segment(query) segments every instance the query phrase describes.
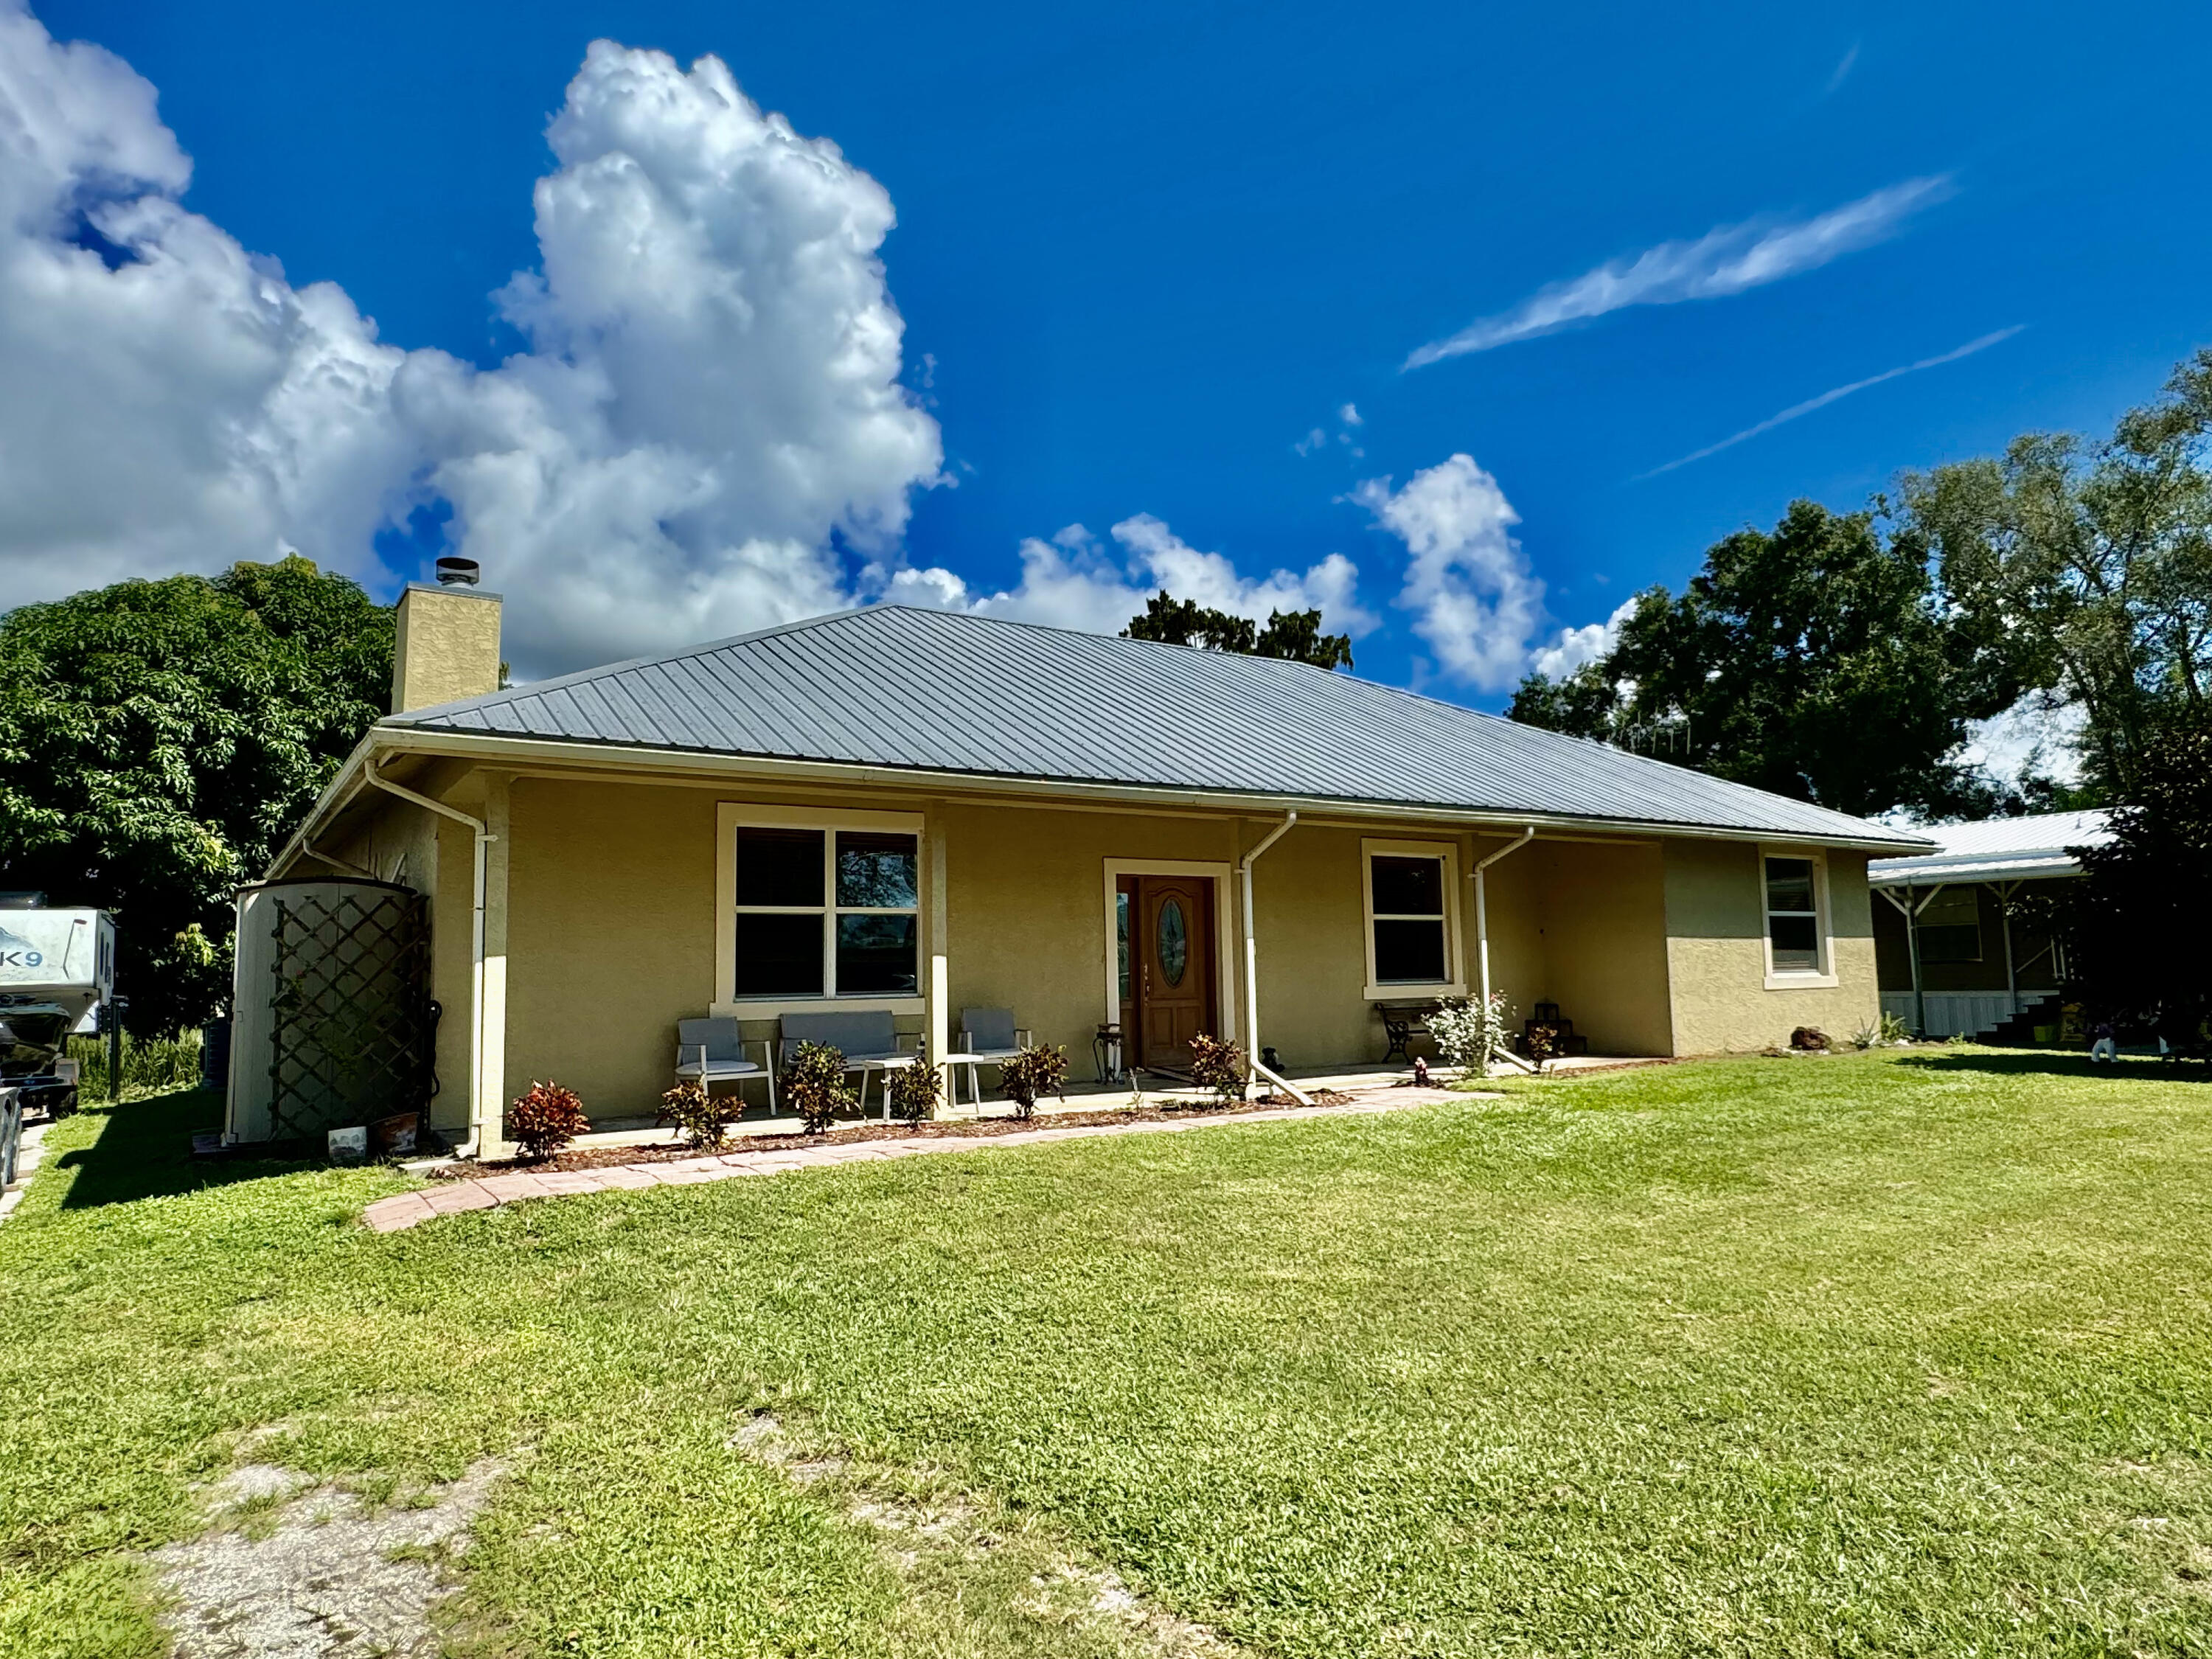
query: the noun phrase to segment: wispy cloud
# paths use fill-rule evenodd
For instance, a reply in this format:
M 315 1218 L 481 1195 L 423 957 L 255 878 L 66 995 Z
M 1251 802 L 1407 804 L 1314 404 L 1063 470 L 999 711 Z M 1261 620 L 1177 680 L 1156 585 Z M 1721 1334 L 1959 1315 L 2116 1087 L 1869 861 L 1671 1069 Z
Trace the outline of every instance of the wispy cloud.
M 1510 311 L 1482 319 L 1446 338 L 1423 346 L 1410 355 L 1402 368 L 1408 370 L 1545 334 L 1626 307 L 1729 295 L 1799 274 L 1894 235 L 1910 215 L 1953 193 L 1948 174 L 1907 179 L 1811 218 L 1794 221 L 1758 220 L 1717 228 L 1698 240 L 1665 242 L 1632 258 L 1612 261 L 1571 280 L 1546 286 Z
M 1701 460 L 1865 389 L 1920 371 L 1951 363 L 1996 345 L 2021 331 L 2026 325 L 2017 325 L 1984 335 L 1948 352 L 1898 367 L 1827 391 L 1784 410 L 1717 442 L 1636 476 L 1631 482 L 1639 482 Z
M 1824 98 L 1832 95 L 1840 88 L 1853 69 L 1860 53 L 1861 43 L 1854 42 L 1846 52 L 1832 72 L 1822 93 Z

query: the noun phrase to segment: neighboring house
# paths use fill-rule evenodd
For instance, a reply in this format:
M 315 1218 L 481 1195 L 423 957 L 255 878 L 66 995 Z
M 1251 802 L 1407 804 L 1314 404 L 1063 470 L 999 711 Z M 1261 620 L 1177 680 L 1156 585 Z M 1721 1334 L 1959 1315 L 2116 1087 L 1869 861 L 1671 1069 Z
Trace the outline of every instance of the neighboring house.
M 427 896 L 432 993 L 442 1006 L 434 1121 L 495 1142 L 502 1105 L 535 1079 L 558 1079 L 603 1120 L 650 1113 L 670 1083 L 678 1019 L 714 1012 L 771 1037 L 782 1015 L 826 1007 L 887 1011 L 940 1056 L 957 1041 L 963 1006 L 1000 1006 L 1089 1073 L 1096 1029 L 1116 1022 L 1140 1065 L 1180 1066 L 1197 1030 L 1276 1049 L 1285 1069 L 1323 1069 L 1383 1055 L 1379 1006 L 1468 995 L 1488 974 L 1525 1018 L 1537 1001 L 1556 1002 L 1600 1054 L 1668 1055 L 1780 1044 L 1801 1024 L 1848 1032 L 1877 1009 L 1867 857 L 1926 847 L 1915 835 L 1310 665 L 891 606 L 848 612 L 501 691 L 496 596 L 416 585 L 401 599 L 394 714 L 373 729 L 277 858 L 270 878 L 363 872 Z
M 1986 1035 L 2012 1022 L 2052 1023 L 2066 971 L 2063 945 L 2045 928 L 2015 911 L 2025 885 L 2078 878 L 2082 872 L 2068 848 L 2105 844 L 2110 837 L 2103 811 L 2087 811 L 1996 819 L 1928 829 L 1921 832 L 1939 842 L 1937 852 L 1873 860 L 1869 881 L 1887 902 L 1874 908 L 1882 1007 L 1927 1036 Z

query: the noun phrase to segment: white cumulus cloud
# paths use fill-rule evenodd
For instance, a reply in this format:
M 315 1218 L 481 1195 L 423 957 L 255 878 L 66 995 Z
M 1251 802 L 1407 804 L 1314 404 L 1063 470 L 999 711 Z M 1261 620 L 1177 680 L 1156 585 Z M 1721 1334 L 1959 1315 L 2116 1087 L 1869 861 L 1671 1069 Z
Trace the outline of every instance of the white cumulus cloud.
M 1609 653 L 1617 643 L 1622 625 L 1635 612 L 1639 600 L 1633 596 L 1619 605 L 1604 622 L 1561 629 L 1551 643 L 1535 652 L 1528 665 L 1533 671 L 1555 680 L 1565 678 L 1586 664 Z
M 1194 549 L 1152 514 L 1140 514 L 1113 526 L 1106 544 L 1078 524 L 1048 538 L 1026 538 L 1020 548 L 1022 574 L 1017 586 L 994 592 L 974 593 L 962 577 L 943 568 L 900 570 L 889 576 L 884 598 L 897 602 L 965 611 L 1103 633 L 1118 633 L 1162 587 L 1180 599 L 1263 622 L 1272 611 L 1321 609 L 1325 628 L 1357 635 L 1373 629 L 1376 621 L 1357 600 L 1357 566 L 1334 552 L 1300 574 L 1280 568 L 1258 578 L 1244 576 L 1224 555 Z
M 508 597 L 508 649 L 521 672 L 543 673 L 813 613 L 849 599 L 834 544 L 894 557 L 913 491 L 940 478 L 938 427 L 900 385 L 902 327 L 878 256 L 894 216 L 887 193 L 826 139 L 804 137 L 747 99 L 724 64 L 593 44 L 548 133 L 558 166 L 534 193 L 541 268 L 518 275 L 495 299 L 529 347 L 492 370 L 385 343 L 337 285 L 289 286 L 279 268 L 180 204 L 191 165 L 157 115 L 154 88 L 98 46 L 56 43 L 18 0 L 0 0 L 0 605 L 46 598 L 125 575 L 208 569 L 294 546 L 367 580 L 383 576 L 372 547 L 378 530 L 437 496 L 453 506 L 452 537 Z
M 1495 479 L 1463 453 L 1412 476 L 1402 487 L 1394 490 L 1387 477 L 1359 483 L 1351 499 L 1369 509 L 1378 524 L 1404 542 L 1409 554 L 1397 603 L 1414 614 L 1413 629 L 1426 642 L 1445 674 L 1484 690 L 1510 688 L 1526 671 L 1532 643 L 1544 620 L 1544 586 L 1510 531 L 1520 520 Z
M 1622 308 L 1730 295 L 1812 270 L 1895 234 L 1911 214 L 1952 194 L 1948 175 L 1909 179 L 1817 216 L 1800 220 L 1756 220 L 1717 228 L 1694 240 L 1668 241 L 1542 289 L 1509 311 L 1482 319 L 1445 338 L 1422 346 L 1408 356 L 1407 370 L 1548 333 Z

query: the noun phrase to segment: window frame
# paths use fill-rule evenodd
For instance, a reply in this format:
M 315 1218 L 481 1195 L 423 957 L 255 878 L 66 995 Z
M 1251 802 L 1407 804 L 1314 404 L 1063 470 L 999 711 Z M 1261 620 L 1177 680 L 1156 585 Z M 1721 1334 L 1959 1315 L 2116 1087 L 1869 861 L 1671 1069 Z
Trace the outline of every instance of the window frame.
M 1825 849 L 1779 843 L 1760 843 L 1757 849 L 1756 877 L 1765 989 L 1774 990 L 1837 988 L 1840 982 L 1836 971 L 1827 862 Z M 1796 911 L 1775 912 L 1769 900 L 1767 860 L 1771 858 L 1800 860 L 1810 863 L 1813 890 L 1816 965 L 1809 969 L 1777 969 L 1771 924 L 1773 915 L 1805 915 Z
M 716 1016 L 765 1018 L 787 1010 L 825 1007 L 910 1013 L 923 1012 L 929 946 L 923 920 L 929 908 L 927 849 L 924 814 L 722 802 L 718 805 L 716 843 L 715 995 L 712 1011 Z M 736 922 L 739 915 L 814 915 L 823 917 L 823 992 L 736 995 Z M 739 906 L 735 894 L 737 832 L 746 828 L 815 830 L 823 834 L 823 893 L 820 906 Z M 915 991 L 840 994 L 836 979 L 837 919 L 845 915 L 908 915 L 915 918 L 916 986 Z M 915 844 L 915 902 L 912 907 L 846 906 L 837 903 L 836 836 L 840 831 L 912 836 Z
M 1363 905 L 1363 940 L 1365 966 L 1364 999 L 1370 1002 L 1417 999 L 1462 997 L 1468 994 L 1462 936 L 1459 877 L 1460 846 L 1454 841 L 1413 841 L 1363 838 L 1360 843 L 1360 871 Z M 1443 924 L 1445 979 L 1438 981 L 1382 981 L 1378 979 L 1376 956 L 1375 925 L 1377 920 L 1441 920 Z M 1440 863 L 1442 917 L 1435 918 L 1386 913 L 1378 919 L 1374 899 L 1374 860 L 1377 857 L 1432 859 Z

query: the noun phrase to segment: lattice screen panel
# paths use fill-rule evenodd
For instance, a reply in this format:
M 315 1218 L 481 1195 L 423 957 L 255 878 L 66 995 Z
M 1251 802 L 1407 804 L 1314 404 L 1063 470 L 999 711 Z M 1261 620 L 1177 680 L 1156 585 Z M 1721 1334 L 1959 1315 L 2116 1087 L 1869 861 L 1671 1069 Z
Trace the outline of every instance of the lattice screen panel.
M 434 1087 L 434 1006 L 428 997 L 428 933 L 425 901 L 418 895 L 385 890 L 308 891 L 276 902 L 276 993 L 273 1006 L 270 1113 L 275 1136 L 307 1137 L 426 1106 Z

